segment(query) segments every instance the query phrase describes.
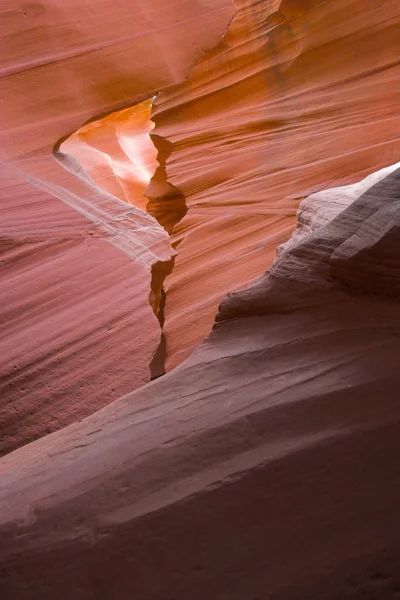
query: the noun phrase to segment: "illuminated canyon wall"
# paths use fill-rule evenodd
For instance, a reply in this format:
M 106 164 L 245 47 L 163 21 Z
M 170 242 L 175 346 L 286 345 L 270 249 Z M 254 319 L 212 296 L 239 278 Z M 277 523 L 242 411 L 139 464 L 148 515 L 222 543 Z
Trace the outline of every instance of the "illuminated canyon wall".
M 144 193 L 158 165 L 157 158 L 157 151 L 150 138 L 150 133 L 154 127 L 154 123 L 150 119 L 153 98 L 130 108 L 112 113 L 106 117 L 86 124 L 61 144 L 60 151 L 72 155 L 82 166 L 91 179 L 101 188 L 120 199 L 133 205 L 145 211 L 147 202 Z
M 174 229 L 173 238 L 179 245 L 173 272 L 164 283 L 167 295 L 164 330 L 167 342 L 167 369 L 180 363 L 210 331 L 218 305 L 226 293 L 243 288 L 264 272 L 274 259 L 276 247 L 290 236 L 295 224 L 295 214 L 300 200 L 314 191 L 345 183 L 354 183 L 373 171 L 398 161 L 400 118 L 394 107 L 394 97 L 399 92 L 398 25 L 400 9 L 398 3 L 350 0 L 320 2 L 316 0 L 271 2 L 248 0 L 237 0 L 238 12 L 221 44 L 195 68 L 186 84 L 160 95 L 155 102 L 152 118 L 156 124 L 154 132 L 173 144 L 166 166 L 168 181 L 183 193 L 188 207 L 187 214 Z

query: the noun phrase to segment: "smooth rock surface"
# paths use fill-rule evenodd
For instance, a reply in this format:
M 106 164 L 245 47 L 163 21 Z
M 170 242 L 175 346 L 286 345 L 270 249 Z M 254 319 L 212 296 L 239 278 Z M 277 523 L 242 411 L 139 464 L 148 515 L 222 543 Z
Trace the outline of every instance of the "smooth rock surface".
M 398 360 L 400 349 L 400 305 L 397 297 L 358 293 L 320 268 L 321 260 L 309 263 L 306 249 L 315 247 L 316 235 L 321 239 L 321 256 L 332 252 L 334 232 L 351 235 L 359 206 L 367 205 L 371 223 L 399 188 L 399 168 L 368 189 L 334 217 L 312 231 L 275 261 L 275 272 L 265 275 L 252 298 L 246 290 L 226 300 L 221 310 L 225 319 L 187 361 L 163 378 L 149 384 L 82 421 L 15 451 L 1 460 L 0 499 L 0 552 L 2 597 L 10 599 L 124 598 L 128 595 L 143 599 L 171 598 L 253 600 L 269 597 L 287 600 L 394 600 L 400 585 L 399 467 L 397 458 L 400 423 Z M 246 316 L 246 309 L 258 296 L 260 316 Z M 308 278 L 300 280 L 300 267 L 308 267 Z M 268 306 L 269 296 L 276 304 Z
M 65 153 L 72 155 L 81 165 L 89 176 L 98 186 L 113 195 L 145 211 L 148 200 L 143 195 L 158 166 L 157 158 L 157 150 L 150 138 L 150 133 L 154 127 L 154 123 L 150 119 L 151 114 L 152 98 L 130 108 L 112 113 L 106 117 L 89 123 L 82 127 L 62 144 L 60 150 Z

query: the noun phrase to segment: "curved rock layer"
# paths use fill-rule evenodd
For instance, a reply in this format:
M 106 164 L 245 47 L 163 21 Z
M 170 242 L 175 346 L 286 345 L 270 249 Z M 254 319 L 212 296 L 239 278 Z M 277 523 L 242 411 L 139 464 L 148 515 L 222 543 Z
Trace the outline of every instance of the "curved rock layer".
M 3 0 L 0 10 L 0 151 L 1 219 L 0 274 L 1 298 L 0 325 L 1 355 L 0 450 L 1 454 L 85 416 L 149 380 L 149 365 L 160 338 L 159 324 L 149 305 L 152 264 L 170 259 L 173 252 L 167 235 L 152 217 L 98 188 L 71 156 L 52 150 L 90 119 L 128 107 L 185 78 L 201 55 L 218 43 L 235 11 L 230 0 L 178 0 L 171 11 L 168 3 L 152 0 L 143 3 L 124 0 L 79 0 L 34 2 Z
M 400 346 L 399 268 L 399 244 L 393 245 L 393 231 L 399 231 L 400 168 L 396 166 L 354 187 L 320 193 L 299 208 L 299 230 L 277 258 L 269 273 L 249 289 L 230 296 L 220 309 L 219 322 L 209 337 L 187 361 L 172 372 L 82 421 L 11 453 L 1 461 L 0 507 L 1 567 L 0 591 L 7 600 L 134 597 L 149 600 L 162 598 L 232 600 L 275 598 L 286 600 L 394 600 L 400 587 L 400 543 L 398 442 L 400 431 L 400 408 L 398 400 L 398 361 Z M 382 295 L 370 293 L 369 283 L 348 275 L 367 272 L 371 264 L 370 249 L 379 254 L 381 281 L 393 280 Z M 338 210 L 325 210 L 331 197 L 336 197 Z
M 188 212 L 175 228 L 173 242 L 178 251 L 173 272 L 166 280 L 165 334 L 167 343 L 167 366 L 171 368 L 183 360 L 207 334 L 213 322 L 217 306 L 227 292 L 243 288 L 261 274 L 274 259 L 276 246 L 289 237 L 295 225 L 295 214 L 300 200 L 316 190 L 357 181 L 369 173 L 395 162 L 400 155 L 398 97 L 400 72 L 398 31 L 400 18 L 400 3 L 386 0 L 377 4 L 375 0 L 303 0 L 236 0 L 238 11 L 219 47 L 202 60 L 186 83 L 163 93 L 155 100 L 152 119 L 156 122 L 155 134 L 170 142 L 170 151 L 166 163 L 167 180 L 185 196 Z

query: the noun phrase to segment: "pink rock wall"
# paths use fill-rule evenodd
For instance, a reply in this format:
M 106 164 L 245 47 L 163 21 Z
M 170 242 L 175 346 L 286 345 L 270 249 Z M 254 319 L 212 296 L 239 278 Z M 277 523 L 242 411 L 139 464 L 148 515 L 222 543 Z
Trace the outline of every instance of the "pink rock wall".
M 350 239 L 365 215 L 386 240 L 381 210 L 393 206 L 393 194 L 399 190 L 399 167 L 354 193 L 352 201 L 334 216 L 319 213 L 319 225 L 285 249 L 274 263 L 273 271 L 249 289 L 227 298 L 218 314 L 222 321 L 193 355 L 178 368 L 82 421 L 15 451 L 1 460 L 0 497 L 0 591 L 7 600 L 68 599 L 77 594 L 84 598 L 175 598 L 248 600 L 268 597 L 295 600 L 356 600 L 396 598 L 399 584 L 400 525 L 398 508 L 400 497 L 397 454 L 400 422 L 398 395 L 398 358 L 400 350 L 400 306 L 395 294 L 400 272 L 385 296 L 352 290 L 340 278 L 329 276 L 330 257 Z
M 146 1 L 146 6 L 122 0 L 90 2 L 75 0 L 62 4 L 51 0 L 41 3 L 6 1 L 1 6 L 0 68 L 1 216 L 1 374 L 2 387 L 0 424 L 2 453 L 83 417 L 149 380 L 149 364 L 160 340 L 159 324 L 149 305 L 151 264 L 170 258 L 172 251 L 168 236 L 153 218 L 95 187 L 68 157 L 57 155 L 61 163 L 53 156 L 53 146 L 80 128 L 87 120 L 134 104 L 167 86 L 183 80 L 201 53 L 217 44 L 234 12 L 229 0 L 218 0 L 210 6 L 201 2 L 180 0 L 172 13 L 164 3 Z

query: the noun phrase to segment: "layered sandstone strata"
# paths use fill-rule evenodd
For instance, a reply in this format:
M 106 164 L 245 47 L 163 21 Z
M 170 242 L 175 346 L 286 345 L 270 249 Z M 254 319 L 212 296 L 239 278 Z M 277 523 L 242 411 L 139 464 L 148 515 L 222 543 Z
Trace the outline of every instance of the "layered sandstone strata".
M 393 97 L 398 86 L 397 29 L 400 8 L 387 1 L 378 10 L 374 2 L 263 2 L 239 0 L 237 13 L 219 46 L 204 57 L 185 84 L 162 92 L 155 101 L 152 117 L 156 124 L 153 136 L 161 165 L 146 191 L 149 201 L 138 200 L 172 235 L 173 247 L 179 248 L 173 271 L 165 282 L 166 302 L 163 319 L 166 342 L 166 363 L 168 370 L 180 363 L 209 332 L 218 304 L 228 291 L 246 287 L 273 262 L 276 247 L 289 236 L 294 226 L 294 215 L 300 200 L 314 190 L 336 184 L 356 181 L 366 174 L 392 162 L 399 150 L 397 113 L 393 109 Z M 115 134 L 108 122 L 99 121 L 96 125 L 97 139 L 91 154 L 78 149 L 75 155 L 87 170 L 98 158 L 95 152 L 103 146 L 108 154 L 110 176 L 119 179 L 121 147 L 114 144 Z M 126 112 L 121 120 L 137 129 L 135 113 Z M 130 168 L 126 162 L 125 172 L 136 173 L 134 156 Z M 84 144 L 92 133 L 75 135 Z M 104 176 L 98 172 L 94 175 L 100 186 Z

